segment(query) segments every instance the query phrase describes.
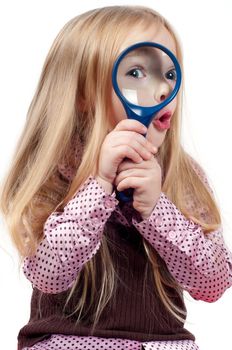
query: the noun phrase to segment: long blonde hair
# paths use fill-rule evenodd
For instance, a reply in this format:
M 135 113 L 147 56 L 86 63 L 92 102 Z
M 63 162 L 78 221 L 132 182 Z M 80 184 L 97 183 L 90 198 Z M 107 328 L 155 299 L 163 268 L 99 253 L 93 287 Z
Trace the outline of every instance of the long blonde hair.
M 138 6 L 111 6 L 86 12 L 70 20 L 56 37 L 46 58 L 35 94 L 29 107 L 25 127 L 17 143 L 12 163 L 3 185 L 1 196 L 1 209 L 5 217 L 13 243 L 17 247 L 21 260 L 26 256 L 32 256 L 43 237 L 43 226 L 45 221 L 53 211 L 62 209 L 68 202 L 90 174 L 96 175 L 100 147 L 107 134 L 112 128 L 112 122 L 109 117 L 109 105 L 104 102 L 111 100 L 111 72 L 113 64 L 121 49 L 128 30 L 140 26 L 144 31 L 152 25 L 165 26 L 176 42 L 177 56 L 183 71 L 181 49 L 174 31 L 170 25 L 160 14 L 149 8 Z M 160 149 L 160 160 L 164 178 L 162 190 L 186 217 L 201 225 L 206 235 L 220 226 L 221 222 L 220 214 L 212 194 L 195 170 L 190 157 L 180 144 L 180 134 L 182 95 L 182 88 L 178 95 L 177 108 L 172 120 L 172 124 Z M 87 290 L 91 289 L 91 300 L 95 307 L 93 319 L 96 324 L 104 307 L 112 297 L 115 286 L 115 272 L 104 235 L 100 250 L 103 271 L 101 295 L 96 297 L 95 288 L 95 256 L 83 267 L 84 286 L 82 296 L 74 309 L 80 313 L 77 322 L 81 319 L 86 300 Z M 163 268 L 158 254 L 147 241 L 143 240 L 144 248 L 153 270 L 155 284 L 165 307 L 179 320 L 185 321 L 186 312 L 177 307 L 169 297 L 165 287 L 174 287 L 182 297 L 182 288 L 168 272 Z M 76 169 L 74 179 L 69 183 L 59 176 L 58 165 L 64 162 L 71 164 Z M 82 156 L 76 162 L 68 152 L 76 134 L 83 144 Z M 188 209 L 186 199 L 190 192 L 196 204 Z M 66 304 L 70 299 L 79 283 L 80 273 L 70 292 Z M 205 208 L 207 214 L 203 219 L 197 208 Z

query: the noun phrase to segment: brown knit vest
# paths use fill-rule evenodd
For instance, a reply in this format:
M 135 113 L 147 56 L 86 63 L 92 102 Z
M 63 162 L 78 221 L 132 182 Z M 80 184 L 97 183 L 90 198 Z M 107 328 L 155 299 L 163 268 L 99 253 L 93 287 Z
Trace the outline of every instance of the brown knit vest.
M 20 330 L 18 337 L 18 350 L 20 350 L 24 347 L 31 346 L 40 341 L 49 338 L 51 334 L 60 334 L 86 336 L 90 335 L 94 336 L 110 338 L 120 338 L 143 341 L 160 340 L 179 340 L 186 339 L 195 340 L 194 335 L 184 328 L 184 324 L 179 321 L 166 309 L 158 296 L 155 286 L 151 267 L 144 249 L 142 242 L 142 237 L 135 227 L 126 227 L 118 223 L 108 220 L 105 226 L 104 233 L 106 237 L 113 263 L 117 273 L 117 283 L 115 293 L 113 297 L 104 309 L 93 333 L 91 333 L 91 307 L 80 324 L 76 324 L 77 315 L 66 317 L 73 312 L 81 293 L 81 282 L 79 288 L 76 288 L 75 292 L 69 303 L 64 315 L 62 310 L 70 289 L 64 292 L 57 294 L 44 294 L 34 287 L 31 300 L 31 311 L 29 323 Z M 169 287 L 167 290 L 168 294 L 172 296 L 172 300 L 177 306 L 186 311 L 185 305 L 183 300 L 174 289 Z M 100 267 L 96 277 L 96 284 L 100 290 L 101 274 Z M 97 266 L 101 266 L 100 256 L 99 251 L 95 256 Z M 165 262 L 159 257 L 162 267 L 168 271 Z M 41 313 L 39 311 L 39 300 Z

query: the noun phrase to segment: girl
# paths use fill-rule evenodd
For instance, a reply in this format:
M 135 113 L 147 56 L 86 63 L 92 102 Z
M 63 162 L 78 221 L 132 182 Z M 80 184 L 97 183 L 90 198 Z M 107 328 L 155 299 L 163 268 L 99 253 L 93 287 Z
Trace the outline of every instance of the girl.
M 195 299 L 210 302 L 217 301 L 232 284 L 232 257 L 223 239 L 220 214 L 212 191 L 201 167 L 184 149 L 180 143 L 181 93 L 164 109 L 171 115 L 170 129 L 161 130 L 152 122 L 147 131 L 139 121 L 127 119 L 124 110 L 111 85 L 111 75 L 113 63 L 121 51 L 136 42 L 151 41 L 164 45 L 175 54 L 182 66 L 180 45 L 170 24 L 160 15 L 151 9 L 143 7 L 113 6 L 90 11 L 74 18 L 66 24 L 55 40 L 47 56 L 37 90 L 29 108 L 26 125 L 18 144 L 12 165 L 3 188 L 1 198 L 1 207 L 9 227 L 9 231 L 23 261 L 23 271 L 33 286 L 30 321 L 20 331 L 18 337 L 18 350 L 65 349 L 198 349 L 194 335 L 184 328 L 186 312 L 183 296 L 184 289 Z M 117 200 L 115 190 L 122 191 L 134 187 L 133 202 L 122 203 Z

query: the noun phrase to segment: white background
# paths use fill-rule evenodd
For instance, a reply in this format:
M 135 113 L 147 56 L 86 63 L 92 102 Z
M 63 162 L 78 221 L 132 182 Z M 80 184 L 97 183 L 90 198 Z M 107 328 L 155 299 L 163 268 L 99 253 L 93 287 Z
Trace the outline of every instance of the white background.
M 166 17 L 173 25 L 179 34 L 184 51 L 186 101 L 183 125 L 183 141 L 186 148 L 200 163 L 206 172 L 221 209 L 226 243 L 232 249 L 232 210 L 230 202 L 232 196 L 231 181 L 232 174 L 231 159 L 232 140 L 231 133 L 232 122 L 231 101 L 232 57 L 231 42 L 232 24 L 231 20 L 232 10 L 232 2 L 228 0 L 213 1 L 149 0 L 137 1 L 133 0 L 123 1 L 52 1 L 31 1 L 30 0 L 0 2 L 0 43 L 1 47 L 0 64 L 1 113 L 0 144 L 0 181 L 7 168 L 17 139 L 25 123 L 25 116 L 36 87 L 45 57 L 57 33 L 69 19 L 86 10 L 107 5 L 133 4 L 146 5 L 154 8 Z M 0 237 L 0 273 L 1 278 L 0 301 L 0 349 L 16 349 L 16 338 L 19 330 L 29 319 L 31 288 L 30 283 L 18 269 L 16 253 L 10 242 L 1 218 Z M 220 300 L 212 304 L 194 300 L 186 293 L 186 303 L 188 310 L 188 321 L 185 327 L 195 334 L 197 342 L 201 350 L 227 350 L 232 348 L 231 331 L 232 289 L 228 289 Z

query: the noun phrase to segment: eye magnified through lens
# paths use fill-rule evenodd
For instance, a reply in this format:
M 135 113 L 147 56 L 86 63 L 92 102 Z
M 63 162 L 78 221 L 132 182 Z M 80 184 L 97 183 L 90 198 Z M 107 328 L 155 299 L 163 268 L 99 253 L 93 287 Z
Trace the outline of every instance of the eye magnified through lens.
M 117 83 L 120 90 L 125 99 L 131 103 L 139 106 L 146 107 L 156 106 L 167 99 L 172 93 L 176 84 L 176 70 L 172 60 L 167 54 L 158 48 L 150 47 L 142 47 L 131 51 L 123 58 L 118 67 L 117 78 Z

